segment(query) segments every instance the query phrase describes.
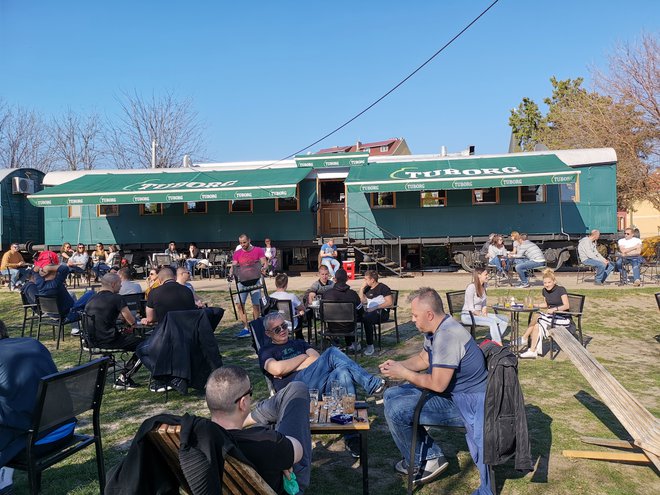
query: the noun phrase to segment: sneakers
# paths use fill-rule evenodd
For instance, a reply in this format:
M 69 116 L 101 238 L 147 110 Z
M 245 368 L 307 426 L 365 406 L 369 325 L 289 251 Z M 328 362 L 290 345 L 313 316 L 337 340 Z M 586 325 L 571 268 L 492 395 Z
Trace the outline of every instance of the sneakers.
M 367 345 L 364 351 L 363 350 L 363 355 L 368 356 L 370 356 L 374 354 L 375 350 L 373 345 Z
M 346 348 L 347 352 L 359 352 L 362 348 L 361 349 L 361 344 L 358 342 L 354 342 L 351 344 Z
M 116 389 L 128 389 L 132 390 L 138 388 L 138 385 L 130 378 L 126 379 L 121 375 L 120 375 L 115 382 L 114 387 Z
M 641 285 L 641 281 L 640 279 L 636 279 L 633 284 L 634 286 L 639 287 Z
M 448 468 L 449 464 L 444 456 L 440 456 L 440 457 L 426 461 L 422 469 L 418 468 L 415 470 L 413 478 L 413 486 L 418 486 L 435 480 Z M 408 474 L 408 467 L 403 459 L 395 464 L 395 470 L 406 477 Z
M 527 352 L 521 353 L 519 357 L 523 359 L 536 359 L 537 357 L 537 352 L 536 352 L 533 350 L 528 350 Z
M 385 389 L 386 389 L 387 384 L 385 380 L 381 378 L 379 386 L 373 391 L 372 396 L 381 395 L 383 394 Z
M 530 288 L 530 284 L 528 283 L 521 283 L 517 286 L 515 287 L 519 288 Z
M 240 332 L 235 335 L 235 337 L 240 338 L 246 338 L 251 336 L 249 329 L 245 328 L 243 328 Z
M 360 437 L 357 435 L 353 435 L 345 437 L 345 447 L 350 453 L 353 458 L 360 458 Z
M 80 335 L 81 331 L 80 328 L 76 327 L 74 327 L 73 329 L 72 327 L 71 334 L 72 336 L 76 336 Z
M 526 346 L 528 344 L 527 339 L 523 337 L 519 337 L 518 339 L 512 342 L 512 345 L 518 346 L 518 347 L 522 346 Z
M 153 381 L 149 389 L 151 392 L 158 393 L 162 393 L 175 389 L 169 384 L 167 384 L 163 382 L 157 381 Z

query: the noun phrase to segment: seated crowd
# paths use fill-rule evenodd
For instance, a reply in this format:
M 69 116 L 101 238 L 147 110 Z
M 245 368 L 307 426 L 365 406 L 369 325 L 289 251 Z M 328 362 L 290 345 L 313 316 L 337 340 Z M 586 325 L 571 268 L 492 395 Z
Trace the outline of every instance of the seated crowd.
M 336 260 L 336 246 L 330 241 L 321 248 L 318 277 L 301 298 L 288 290 L 288 275 L 277 273 L 270 299 L 291 301 L 291 321 L 270 305 L 262 278 L 276 269 L 275 250 L 268 241 L 267 250 L 252 244 L 248 235 L 241 235 L 231 261 L 231 276 L 236 277 L 236 309 L 244 328 L 237 336 L 261 339 L 248 321 L 245 305 L 250 297 L 253 319 L 263 323 L 264 334 L 257 353 L 258 366 L 274 388 L 274 396 L 253 405 L 253 387 L 245 368 L 223 365 L 213 334 L 223 311 L 206 307 L 190 283 L 191 272 L 199 262 L 199 249 L 191 242 L 187 257 L 181 257 L 172 241 L 166 251 L 172 263 L 150 269 L 147 275 L 143 318 L 136 318 L 123 296 L 143 293 L 141 285 L 131 281 L 131 268 L 122 265 L 123 253 L 114 245 L 106 254 L 103 244 L 98 243 L 90 261 L 84 245 L 79 244 L 75 251 L 65 242 L 58 257 L 52 252 L 41 253 L 31 270 L 16 255 L 19 245 L 12 245 L 2 264 L 10 270 L 12 288 L 20 285 L 28 301 L 41 297 L 56 297 L 61 316 L 76 326 L 82 311 L 91 329 L 88 336 L 97 347 L 120 349 L 130 353 L 114 384 L 119 391 L 138 387 L 133 378 L 143 364 L 152 373 L 151 390 L 158 393 L 174 389 L 186 394 L 189 385 L 204 391 L 211 419 L 205 419 L 207 430 L 226 437 L 277 493 L 305 493 L 311 481 L 312 446 L 309 419 L 311 390 L 324 395 L 337 385 L 352 395 L 383 396 L 385 419 L 400 456 L 393 469 L 404 476 L 412 469 L 414 486 L 437 479 L 449 465 L 441 446 L 423 427 L 413 432 L 414 410 L 423 393 L 430 392 L 421 410 L 421 423 L 465 427 L 468 448 L 481 476 L 477 494 L 491 494 L 493 481 L 485 459 L 485 444 L 492 440 L 485 431 L 489 374 L 485 355 L 463 324 L 487 325 L 494 345 L 501 346 L 511 326 L 508 318 L 487 309 L 487 268 L 477 268 L 466 290 L 459 322 L 446 312 L 438 292 L 426 286 L 410 293 L 412 321 L 424 339 L 421 349 L 406 360 L 385 359 L 374 375 L 350 358 L 349 351 L 361 351 L 361 343 L 347 335 L 352 323 L 329 323 L 327 337 L 331 345 L 321 353 L 303 338 L 303 323 L 318 314 L 319 302 L 351 302 L 365 333 L 364 356 L 373 356 L 375 326 L 388 320 L 394 303 L 391 289 L 379 280 L 378 271 L 367 271 L 358 292 L 349 286 L 347 273 Z M 506 276 L 512 267 L 519 274 L 521 287 L 529 287 L 527 271 L 546 266 L 542 251 L 523 234 L 512 232 L 513 250 L 507 251 L 501 235 L 493 233 L 483 252 L 499 276 Z M 553 270 L 543 270 L 543 310 L 516 344 L 529 346 L 521 358 L 537 357 L 550 324 L 570 326 L 570 318 L 554 315 L 569 310 L 566 290 L 557 284 Z M 32 376 L 21 377 L 31 388 L 42 375 L 55 371 L 49 352 L 34 339 L 10 339 L 0 324 L 0 357 L 22 345 L 40 359 L 43 366 L 32 369 Z M 596 283 L 603 283 L 614 266 L 596 250 L 597 230 L 580 242 L 580 260 L 597 268 Z M 66 289 L 67 276 L 91 268 L 100 282 L 99 291 L 88 290 L 78 299 Z M 139 477 L 129 465 L 138 448 L 137 437 L 127 458 L 110 473 L 107 493 L 119 493 L 129 471 Z M 18 452 L 17 443 L 6 435 L 6 429 L 15 427 L 2 421 L 0 425 L 0 468 Z M 516 468 L 532 469 L 527 436 L 516 444 Z M 626 238 L 620 245 L 621 259 L 630 257 L 636 283 L 639 278 L 634 261 L 639 255 L 636 242 Z M 201 363 L 185 363 L 193 372 L 180 372 L 180 355 L 191 347 Z M 346 448 L 357 458 L 360 453 L 356 435 L 345 435 Z M 0 386 L 9 381 L 12 371 L 0 362 Z M 174 342 L 163 352 L 165 331 Z M 176 335 L 177 331 L 194 334 L 194 341 Z M 16 408 L 17 397 L 0 398 L 0 402 L 10 400 Z M 169 371 L 161 373 L 163 355 Z M 386 379 L 402 383 L 388 388 Z M 186 311 L 186 321 L 175 318 Z

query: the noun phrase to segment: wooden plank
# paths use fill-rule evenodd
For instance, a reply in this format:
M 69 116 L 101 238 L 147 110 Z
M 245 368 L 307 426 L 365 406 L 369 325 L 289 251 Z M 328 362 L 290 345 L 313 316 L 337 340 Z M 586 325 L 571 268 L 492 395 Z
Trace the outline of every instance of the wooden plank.
M 629 450 L 633 450 L 637 448 L 632 442 L 624 440 L 616 439 L 607 439 L 592 437 L 580 437 L 580 440 L 585 443 L 602 446 L 608 447 L 619 448 Z
M 657 458 L 660 454 L 660 420 L 654 416 L 634 397 L 563 327 L 554 327 L 549 330 L 551 337 L 555 339 L 573 363 L 632 437 L 635 445 L 643 449 L 656 467 L 660 470 L 660 463 Z
M 645 454 L 641 453 L 619 452 L 580 451 L 572 450 L 565 450 L 561 452 L 565 457 L 576 458 L 581 458 L 595 460 L 601 460 L 619 462 L 628 462 L 644 464 L 651 464 L 651 462 Z

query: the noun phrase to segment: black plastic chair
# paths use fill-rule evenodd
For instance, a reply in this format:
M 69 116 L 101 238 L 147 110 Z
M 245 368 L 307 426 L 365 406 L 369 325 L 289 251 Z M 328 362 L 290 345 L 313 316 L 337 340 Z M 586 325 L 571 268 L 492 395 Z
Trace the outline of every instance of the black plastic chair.
M 49 375 L 41 379 L 37 393 L 37 399 L 26 441 L 26 448 L 6 465 L 11 468 L 27 471 L 31 494 L 39 494 L 41 486 L 41 476 L 43 471 L 94 443 L 96 450 L 96 461 L 100 491 L 103 495 L 106 480 L 100 428 L 100 409 L 105 383 L 108 364 L 108 358 L 101 358 L 71 369 Z M 68 423 L 91 410 L 93 435 L 75 434 L 68 439 L 54 442 L 52 448 L 44 452 L 45 448 L 36 444 L 45 434 Z
M 249 328 L 251 333 L 254 349 L 258 355 L 260 349 L 265 346 L 271 344 L 271 340 L 266 336 L 263 318 L 259 318 L 249 322 Z M 275 395 L 276 393 L 273 383 L 267 375 L 264 369 L 261 369 L 271 397 Z
M 396 337 L 396 342 L 399 343 L 400 339 L 398 323 L 398 317 L 397 313 L 398 307 L 398 300 L 399 290 L 391 290 L 393 303 L 388 309 L 393 315 L 394 325 Z M 382 331 L 382 324 L 390 320 L 382 320 L 382 312 L 379 312 L 379 320 L 376 325 L 377 331 L 378 342 L 379 348 L 383 349 L 381 343 Z
M 28 301 L 26 296 L 21 290 L 21 298 L 23 310 L 24 312 L 22 326 L 21 337 L 24 337 L 27 324 L 28 320 L 30 323 L 30 329 L 29 336 L 32 337 L 33 333 L 33 327 L 35 321 L 39 322 L 39 315 L 36 302 L 33 304 Z
M 89 352 L 89 362 L 96 356 L 104 357 L 108 356 L 110 358 L 109 363 L 113 368 L 113 382 L 116 382 L 116 359 L 115 354 L 123 355 L 128 354 L 126 350 L 120 348 L 106 347 L 95 345 L 93 336 L 95 331 L 95 319 L 94 315 L 89 315 L 83 311 L 80 321 L 80 344 L 79 365 L 81 364 L 83 352 Z
M 582 330 L 582 318 L 586 296 L 577 294 L 568 293 L 569 305 L 569 310 L 565 312 L 554 312 L 550 327 L 554 327 L 556 318 L 559 317 L 571 318 L 571 325 L 568 326 L 568 330 L 576 336 L 576 337 L 584 348 L 584 342 Z M 551 346 L 550 351 L 550 357 L 553 361 L 559 353 L 560 349 L 555 343 L 552 337 L 550 337 Z M 556 352 L 552 352 L 556 349 Z
M 476 338 L 476 331 L 477 327 L 488 328 L 488 327 L 481 325 L 477 325 L 474 316 L 473 312 L 470 311 L 471 324 L 462 323 L 461 313 L 465 302 L 465 290 L 461 291 L 448 291 L 446 294 L 448 309 L 447 313 L 454 317 L 459 322 L 470 332 L 472 338 Z
M 37 340 L 39 340 L 42 323 L 53 327 L 53 340 L 57 339 L 56 349 L 59 349 L 60 338 L 64 340 L 64 326 L 73 322 L 65 321 L 66 316 L 62 316 L 57 301 L 56 297 L 37 296 L 37 309 L 38 317 Z M 57 328 L 57 336 L 56 338 L 55 331 L 56 326 Z
M 357 342 L 358 328 L 358 317 L 356 309 L 352 302 L 345 302 L 321 300 L 320 307 L 321 330 L 320 334 L 322 339 L 322 349 L 324 340 L 330 341 L 340 337 L 353 337 Z M 331 324 L 347 324 L 351 326 L 351 331 L 343 331 L 330 330 Z M 357 360 L 357 346 L 353 346 L 354 355 L 354 359 Z

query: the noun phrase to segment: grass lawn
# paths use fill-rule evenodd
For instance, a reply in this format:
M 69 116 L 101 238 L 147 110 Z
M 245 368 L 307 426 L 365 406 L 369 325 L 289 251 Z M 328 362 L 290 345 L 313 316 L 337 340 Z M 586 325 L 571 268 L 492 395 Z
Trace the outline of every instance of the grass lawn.
M 578 437 L 628 438 L 627 433 L 564 354 L 560 353 L 554 362 L 547 357 L 533 361 L 520 361 L 519 374 L 525 396 L 535 472 L 526 474 L 516 472 L 510 463 L 496 469 L 499 491 L 503 494 L 570 494 L 593 493 L 622 495 L 660 493 L 660 480 L 651 467 L 564 458 L 561 453 L 563 449 L 607 450 L 581 443 Z M 583 325 L 585 335 L 592 338 L 587 348 L 612 374 L 656 416 L 660 410 L 660 345 L 656 338 L 660 332 L 660 315 L 653 296 L 658 288 L 628 289 L 622 290 L 591 290 L 577 291 L 587 295 Z M 145 418 L 161 412 L 207 414 L 203 395 L 195 392 L 183 397 L 172 391 L 166 404 L 164 395 L 147 391 L 148 373 L 142 369 L 134 379 L 143 386 L 137 391 L 112 390 L 110 376 L 104 397 L 101 414 L 106 470 L 118 463 L 127 450 L 138 427 Z M 320 494 L 361 493 L 361 469 L 344 449 L 343 442 L 338 436 L 314 437 L 314 465 L 309 493 Z M 369 409 L 372 423 L 369 439 L 370 492 L 376 494 L 405 494 L 405 484 L 391 467 L 400 457 L 385 423 L 382 404 L 371 401 Z M 441 479 L 419 490 L 421 494 L 453 493 L 469 495 L 478 485 L 478 475 L 461 434 L 450 429 L 435 429 L 432 434 L 441 442 L 451 466 Z M 216 336 L 225 363 L 241 365 L 249 371 L 255 389 L 255 399 L 267 397 L 267 390 L 249 339 L 237 340 L 233 336 L 241 327 L 233 320 L 227 292 L 200 292 L 203 299 L 228 310 Z M 43 494 L 98 494 L 93 447 L 44 472 Z M 371 357 L 359 357 L 360 364 L 375 373 L 378 363 L 390 358 L 402 358 L 419 351 L 422 339 L 411 322 L 409 308 L 402 293 L 399 317 L 402 340 L 397 346 L 389 323 L 385 328 L 382 351 Z M 79 340 L 69 335 L 57 351 L 48 330 L 42 333 L 42 342 L 50 349 L 59 370 L 78 364 Z M 19 294 L 3 292 L 0 296 L 0 316 L 10 328 L 12 337 L 20 336 L 22 313 Z M 17 471 L 14 478 L 16 494 L 27 493 L 27 478 Z M 503 295 L 506 291 L 493 289 L 489 296 Z

